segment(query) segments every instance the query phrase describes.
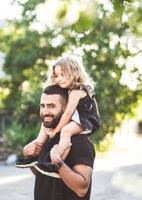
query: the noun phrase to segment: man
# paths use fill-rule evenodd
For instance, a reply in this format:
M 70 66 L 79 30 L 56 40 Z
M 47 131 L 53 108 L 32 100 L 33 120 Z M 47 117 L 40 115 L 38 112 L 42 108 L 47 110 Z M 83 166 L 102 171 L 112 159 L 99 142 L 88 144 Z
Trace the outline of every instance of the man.
M 88 140 L 87 135 L 78 135 L 72 137 L 72 145 L 68 154 L 65 160 L 61 159 L 58 154 L 58 149 L 59 133 L 54 138 L 47 140 L 46 144 L 43 147 L 39 144 L 34 141 L 25 146 L 23 152 L 25 156 L 37 156 L 42 148 L 39 158 L 39 163 L 46 160 L 51 161 L 50 157 L 58 158 L 59 162 L 57 163 L 57 167 L 55 171 L 50 170 L 44 174 L 44 172 L 38 163 L 33 170 L 36 176 L 35 183 L 35 191 L 34 189 L 35 200 L 89 200 L 90 198 L 92 171 L 95 154 L 94 148 L 91 142 Z M 44 126 L 48 128 L 54 128 L 58 123 L 65 109 L 67 102 L 67 98 L 68 94 L 66 89 L 61 88 L 58 86 L 50 86 L 45 88 L 41 96 L 40 107 L 40 113 Z M 53 150 L 50 152 L 51 148 Z M 38 169 L 37 171 L 34 169 Z

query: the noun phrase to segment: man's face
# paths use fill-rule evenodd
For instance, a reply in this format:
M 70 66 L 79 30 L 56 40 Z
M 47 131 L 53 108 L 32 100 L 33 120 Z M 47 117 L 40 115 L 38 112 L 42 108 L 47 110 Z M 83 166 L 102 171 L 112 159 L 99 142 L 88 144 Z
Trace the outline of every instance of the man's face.
M 56 94 L 54 94 L 48 95 L 44 93 L 41 95 L 40 108 L 40 114 L 43 124 L 46 128 L 55 128 L 57 125 L 65 109 L 65 105 L 62 104 L 64 103 L 62 103 L 60 95 Z

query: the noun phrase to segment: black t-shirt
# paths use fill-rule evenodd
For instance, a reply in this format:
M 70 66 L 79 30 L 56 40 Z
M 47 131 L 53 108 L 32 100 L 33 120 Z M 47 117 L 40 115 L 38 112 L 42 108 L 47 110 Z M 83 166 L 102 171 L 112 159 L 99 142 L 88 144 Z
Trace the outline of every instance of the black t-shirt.
M 35 200 L 90 200 L 90 196 L 91 182 L 87 193 L 84 197 L 80 197 L 75 194 L 71 189 L 66 186 L 62 180 L 57 178 L 46 176 L 38 172 L 36 176 L 35 185 L 35 189 L 34 193 L 35 197 Z M 95 157 L 95 152 L 93 144 L 90 141 L 87 136 L 88 135 L 78 135 L 72 137 L 72 145 L 69 153 L 65 161 L 66 164 L 71 168 L 76 165 L 79 164 L 83 164 L 89 166 L 93 168 L 94 159 Z M 45 157 L 43 156 L 47 148 L 49 152 L 49 145 L 51 147 L 50 148 L 59 141 L 59 134 L 54 138 L 46 143 L 45 147 L 44 145 L 43 153 L 41 153 L 41 158 Z

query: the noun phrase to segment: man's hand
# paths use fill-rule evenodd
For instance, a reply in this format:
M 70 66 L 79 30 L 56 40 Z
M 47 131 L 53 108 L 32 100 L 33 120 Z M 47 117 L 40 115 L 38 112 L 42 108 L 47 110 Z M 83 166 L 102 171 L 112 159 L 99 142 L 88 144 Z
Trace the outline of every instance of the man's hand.
M 35 157 L 39 155 L 42 149 L 43 144 L 38 142 L 39 141 L 34 140 L 28 144 L 24 147 L 23 152 L 24 156 L 31 156 Z

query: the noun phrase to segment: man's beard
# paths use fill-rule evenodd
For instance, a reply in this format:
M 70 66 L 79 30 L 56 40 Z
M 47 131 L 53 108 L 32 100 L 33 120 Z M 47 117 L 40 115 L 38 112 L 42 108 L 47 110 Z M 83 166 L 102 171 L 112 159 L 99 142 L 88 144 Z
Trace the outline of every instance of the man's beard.
M 60 120 L 62 115 L 63 115 L 63 111 L 61 111 L 58 115 L 54 116 L 54 115 L 49 114 L 42 116 L 44 115 L 41 115 L 41 119 L 43 123 L 43 125 L 47 128 L 55 128 L 58 124 Z M 44 121 L 44 117 L 53 117 L 53 120 L 51 121 Z

